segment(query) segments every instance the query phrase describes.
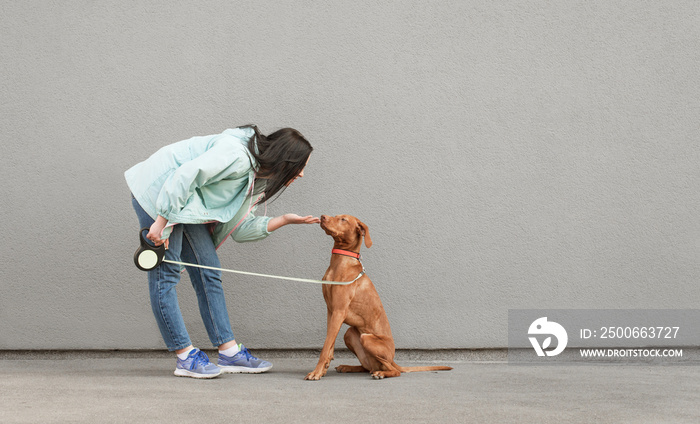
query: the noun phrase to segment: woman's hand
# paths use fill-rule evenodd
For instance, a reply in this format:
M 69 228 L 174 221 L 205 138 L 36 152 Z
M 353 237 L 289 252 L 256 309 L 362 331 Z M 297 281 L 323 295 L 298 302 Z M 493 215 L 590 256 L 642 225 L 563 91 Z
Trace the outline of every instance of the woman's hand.
M 303 217 L 296 214 L 287 214 L 271 219 L 268 224 L 268 231 L 271 232 L 285 225 L 292 224 L 309 224 L 320 223 L 320 219 L 311 215 L 305 216 Z
M 149 230 L 149 232 L 146 237 L 153 242 L 155 246 L 159 246 L 165 244 L 165 248 L 168 249 L 169 239 L 163 240 L 160 238 L 163 230 L 167 224 L 167 220 L 161 216 L 158 216 L 156 220 L 152 225 Z
M 294 214 L 286 214 L 284 216 L 288 224 L 309 224 L 320 223 L 320 219 L 318 217 L 314 217 L 310 215 L 304 217 Z

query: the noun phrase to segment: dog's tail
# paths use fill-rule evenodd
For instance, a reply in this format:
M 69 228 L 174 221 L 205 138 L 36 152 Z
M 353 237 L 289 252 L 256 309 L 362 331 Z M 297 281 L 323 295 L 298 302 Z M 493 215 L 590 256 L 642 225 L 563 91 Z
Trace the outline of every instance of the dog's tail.
M 417 372 L 428 371 L 448 371 L 454 368 L 447 366 L 434 366 L 412 367 L 402 367 L 393 362 L 393 365 L 403 373 Z

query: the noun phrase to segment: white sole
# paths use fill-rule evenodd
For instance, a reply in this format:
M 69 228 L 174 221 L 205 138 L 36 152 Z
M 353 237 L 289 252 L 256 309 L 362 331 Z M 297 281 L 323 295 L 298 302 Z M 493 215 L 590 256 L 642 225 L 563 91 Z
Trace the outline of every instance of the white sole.
M 272 366 L 261 368 L 251 368 L 236 366 L 219 366 L 223 374 L 224 373 L 239 373 L 256 374 L 265 372 L 271 369 Z
M 182 369 L 177 369 L 174 371 L 174 375 L 180 377 L 187 377 L 201 379 L 209 379 L 217 377 L 222 374 L 220 373 L 222 372 L 215 374 L 201 374 Z

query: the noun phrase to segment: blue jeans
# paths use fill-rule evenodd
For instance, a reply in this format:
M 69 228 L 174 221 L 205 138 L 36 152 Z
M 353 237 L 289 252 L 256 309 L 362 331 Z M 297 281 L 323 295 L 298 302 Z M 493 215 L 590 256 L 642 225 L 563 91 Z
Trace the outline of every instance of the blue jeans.
M 166 345 L 170 351 L 182 349 L 192 344 L 184 323 L 177 298 L 176 286 L 180 279 L 180 266 L 163 262 L 148 273 L 150 299 L 153 312 Z M 215 346 L 234 340 L 226 305 L 221 279 L 221 271 L 185 266 L 197 296 L 200 313 L 211 343 Z M 210 234 L 205 224 L 179 224 L 174 227 L 169 239 L 169 247 L 165 254 L 165 259 L 215 267 L 221 266 Z M 149 227 L 155 222 L 132 196 L 132 203 L 138 217 L 141 228 Z

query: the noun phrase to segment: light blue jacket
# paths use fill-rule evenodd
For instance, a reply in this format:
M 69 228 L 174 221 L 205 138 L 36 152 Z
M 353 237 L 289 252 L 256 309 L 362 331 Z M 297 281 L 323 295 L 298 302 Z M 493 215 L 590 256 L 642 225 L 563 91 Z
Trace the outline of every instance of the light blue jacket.
M 126 183 L 140 205 L 154 220 L 159 214 L 168 220 L 168 226 L 163 232 L 162 238 L 167 238 L 172 230 L 171 226 L 179 223 L 188 224 L 213 223 L 212 235 L 216 248 L 220 246 L 229 234 L 238 242 L 259 240 L 269 235 L 267 228 L 270 217 L 255 217 L 256 202 L 262 195 L 264 185 L 254 183 L 257 164 L 248 150 L 247 144 L 254 131 L 251 127 L 226 129 L 222 134 L 195 137 L 163 147 L 146 160 L 134 166 L 125 172 Z

